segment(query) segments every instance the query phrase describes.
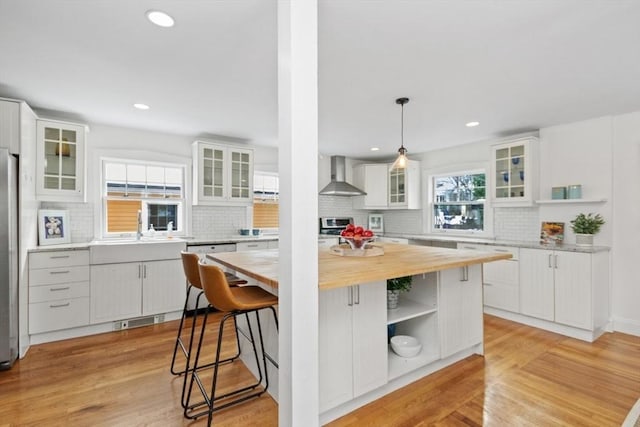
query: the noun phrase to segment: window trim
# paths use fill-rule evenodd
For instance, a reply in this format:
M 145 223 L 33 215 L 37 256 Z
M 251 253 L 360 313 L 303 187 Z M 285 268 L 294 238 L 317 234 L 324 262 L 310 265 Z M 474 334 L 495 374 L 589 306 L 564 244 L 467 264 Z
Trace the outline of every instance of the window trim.
M 142 215 L 143 219 L 142 232 L 147 233 L 150 225 L 145 222 L 148 215 L 148 204 L 177 204 L 177 210 L 178 224 L 174 224 L 174 231 L 171 233 L 175 236 L 184 236 L 188 235 L 189 222 L 189 197 L 190 193 L 187 180 L 190 174 L 189 165 L 185 163 L 175 163 L 163 161 L 134 159 L 105 156 L 100 156 L 98 160 L 100 168 L 99 185 L 97 193 L 97 197 L 101 206 L 98 227 L 100 231 L 99 235 L 103 238 L 107 239 L 116 238 L 127 238 L 136 236 L 136 232 L 108 232 L 106 228 L 107 226 L 107 200 L 140 200 L 142 204 Z M 106 163 L 134 164 L 148 166 L 154 166 L 180 169 L 182 176 L 182 198 L 148 198 L 108 197 L 107 194 L 105 178 Z M 156 231 L 155 236 L 166 236 L 168 231 Z
M 468 236 L 489 238 L 493 238 L 493 210 L 489 195 L 489 175 L 490 167 L 489 163 L 481 162 L 483 163 L 464 164 L 432 170 L 424 170 L 426 194 L 423 219 L 425 232 L 429 234 L 445 236 Z M 435 193 L 434 182 L 435 178 L 444 176 L 465 175 L 474 175 L 475 174 L 484 173 L 485 177 L 484 221 L 482 231 L 453 229 L 438 229 L 434 227 L 434 217 Z

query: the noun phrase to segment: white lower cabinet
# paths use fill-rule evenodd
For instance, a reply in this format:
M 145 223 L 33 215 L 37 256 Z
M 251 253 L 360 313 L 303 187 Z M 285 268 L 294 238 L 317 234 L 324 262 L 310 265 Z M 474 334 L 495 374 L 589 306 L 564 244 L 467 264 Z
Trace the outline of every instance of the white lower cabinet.
M 184 303 L 186 288 L 181 259 L 167 260 L 140 262 L 91 265 L 91 324 L 180 310 Z
M 488 252 L 509 253 L 513 256 L 511 259 L 495 261 L 483 264 L 483 285 L 484 305 L 490 307 L 517 313 L 520 311 L 519 256 L 519 248 L 515 247 L 462 243 L 458 243 L 457 248 L 464 250 L 475 250 Z
M 482 278 L 482 265 L 472 265 L 467 267 L 444 270 L 439 272 L 439 295 L 438 314 L 440 321 L 441 357 L 444 358 L 463 350 L 483 342 Z
M 387 383 L 386 281 L 377 282 L 324 291 L 319 293 L 319 351 L 320 393 L 320 411 L 324 412 Z
M 29 253 L 29 334 L 35 334 L 88 325 L 89 321 L 89 255 L 87 250 L 77 251 L 49 251 Z
M 522 248 L 520 252 L 521 309 L 523 314 L 570 326 L 593 331 L 604 326 L 608 317 L 608 281 L 609 273 L 608 252 L 583 253 L 566 251 L 527 249 Z

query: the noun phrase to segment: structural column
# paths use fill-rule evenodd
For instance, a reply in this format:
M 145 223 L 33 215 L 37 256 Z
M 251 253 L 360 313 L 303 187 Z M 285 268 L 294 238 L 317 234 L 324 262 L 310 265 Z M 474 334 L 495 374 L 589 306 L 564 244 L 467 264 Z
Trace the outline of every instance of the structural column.
M 278 91 L 279 113 L 279 177 L 280 181 L 279 306 L 280 327 L 279 336 L 279 425 L 312 427 L 319 425 L 318 383 L 318 271 L 317 241 L 318 201 L 318 95 L 317 60 L 318 54 L 317 31 L 317 0 L 278 0 Z

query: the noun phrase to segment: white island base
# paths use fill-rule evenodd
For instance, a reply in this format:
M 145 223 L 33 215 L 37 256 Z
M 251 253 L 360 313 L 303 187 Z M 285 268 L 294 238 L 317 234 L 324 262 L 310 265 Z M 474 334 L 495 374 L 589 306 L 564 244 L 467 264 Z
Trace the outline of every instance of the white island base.
M 410 383 L 474 354 L 483 354 L 482 263 L 416 275 L 411 290 L 401 295 L 398 309 L 386 310 L 386 280 L 319 291 L 319 369 L 320 423 L 325 424 Z M 421 352 L 413 358 L 403 358 L 396 355 L 388 344 L 388 325 L 395 325 L 395 334 L 415 336 L 423 346 Z M 277 335 L 270 311 L 262 310 L 261 315 L 266 352 L 277 363 L 278 348 Z M 270 381 L 269 393 L 278 401 L 277 367 L 268 361 L 267 366 Z M 247 341 L 241 337 L 242 354 L 251 355 L 251 350 Z M 258 374 L 252 357 L 242 358 L 253 373 Z M 277 289 L 259 284 L 269 291 L 277 293 Z M 246 329 L 246 324 L 239 318 L 239 328 Z

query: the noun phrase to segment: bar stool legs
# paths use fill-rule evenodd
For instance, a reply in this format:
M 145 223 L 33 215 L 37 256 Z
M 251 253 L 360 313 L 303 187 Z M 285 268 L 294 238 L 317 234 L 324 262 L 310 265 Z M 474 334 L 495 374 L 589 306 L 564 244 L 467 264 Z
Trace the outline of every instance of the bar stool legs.
M 173 375 L 184 375 L 181 397 L 181 404 L 184 409 L 188 403 L 185 398 L 186 386 L 188 379 L 188 373 L 194 369 L 191 365 L 193 344 L 198 316 L 197 311 L 200 301 L 204 294 L 202 289 L 189 285 L 181 318 L 174 348 L 170 370 Z M 185 346 L 182 337 L 183 328 L 188 314 L 187 305 L 192 288 L 198 292 L 195 302 L 195 309 L 192 315 L 191 332 L 190 330 L 188 345 Z M 240 344 L 237 330 L 237 326 L 234 321 L 235 336 L 236 340 L 236 350 L 235 355 L 226 359 L 220 361 L 219 363 L 224 363 L 231 362 L 240 356 Z M 178 352 L 178 348 L 180 348 L 185 358 L 185 364 L 183 369 L 177 371 L 176 364 L 176 359 Z M 198 369 L 202 369 L 213 366 L 213 362 L 198 367 Z M 205 315 L 203 325 L 206 324 L 206 317 Z M 207 307 L 207 314 L 210 307 Z
M 277 367 L 275 361 L 265 353 L 261 321 L 259 310 L 232 311 L 225 314 L 220 322 L 218 333 L 215 361 L 203 366 L 199 366 L 199 362 L 203 344 L 204 330 L 209 312 L 205 313 L 205 319 L 201 330 L 195 357 L 194 367 L 190 372 L 190 383 L 184 407 L 184 417 L 194 419 L 208 414 L 208 425 L 211 425 L 214 412 L 259 396 L 268 390 L 269 382 L 267 367 L 267 359 Z M 216 395 L 216 389 L 218 385 L 219 366 L 229 361 L 229 358 L 221 360 L 222 342 L 225 322 L 233 318 L 235 330 L 244 335 L 252 346 L 252 352 L 255 359 L 258 372 L 257 382 L 251 384 L 220 395 Z M 200 376 L 199 372 L 206 366 L 213 366 L 213 374 L 210 395 Z M 198 388 L 204 400 L 194 404 L 190 404 L 194 383 Z M 237 328 L 236 317 L 242 315 L 246 318 L 248 337 L 241 328 Z M 251 312 L 255 313 L 256 324 L 258 328 L 258 336 L 255 338 L 249 315 Z M 263 307 L 272 311 L 277 332 L 279 327 L 276 312 L 273 306 Z M 265 387 L 253 392 L 261 385 L 263 378 L 263 367 Z M 259 357 L 256 339 L 258 338 L 262 357 Z M 223 401 L 237 395 L 242 395 L 235 399 Z M 239 349 L 239 341 L 237 344 Z

